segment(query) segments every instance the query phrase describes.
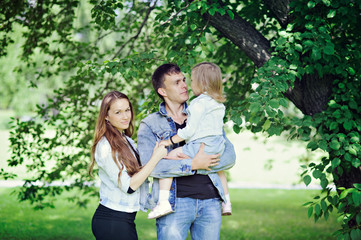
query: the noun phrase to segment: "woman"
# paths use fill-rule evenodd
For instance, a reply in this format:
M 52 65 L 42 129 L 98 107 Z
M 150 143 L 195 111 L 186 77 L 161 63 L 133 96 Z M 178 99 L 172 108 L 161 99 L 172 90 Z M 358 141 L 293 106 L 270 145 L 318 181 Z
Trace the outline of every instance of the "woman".
M 153 151 L 153 154 L 150 160 L 145 166 L 141 166 L 139 158 L 134 142 L 131 138 L 134 129 L 132 124 L 133 116 L 133 111 L 131 103 L 126 95 L 117 91 L 112 91 L 105 96 L 102 102 L 97 122 L 92 149 L 92 161 L 89 170 L 90 176 L 96 160 L 99 170 L 99 176 L 101 183 L 99 191 L 100 195 L 99 205 L 93 216 L 92 223 L 92 230 L 96 239 L 138 239 L 134 221 L 137 211 L 141 208 L 140 203 L 140 192 L 149 190 L 143 183 L 150 174 L 160 159 L 166 156 L 167 152 L 166 148 L 157 143 Z M 140 189 L 140 186 L 145 187 Z

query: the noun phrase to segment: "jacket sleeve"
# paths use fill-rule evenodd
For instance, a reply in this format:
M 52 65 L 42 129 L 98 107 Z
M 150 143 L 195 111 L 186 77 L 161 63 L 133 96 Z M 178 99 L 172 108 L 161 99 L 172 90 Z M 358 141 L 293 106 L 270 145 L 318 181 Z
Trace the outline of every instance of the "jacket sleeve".
M 223 135 L 226 141 L 225 144 L 225 148 L 223 153 L 220 158 L 220 162 L 219 165 L 212 167 L 211 170 L 204 170 L 202 169 L 197 171 L 198 174 L 202 174 L 206 175 L 210 173 L 214 173 L 220 171 L 229 169 L 233 167 L 235 163 L 236 159 L 236 156 L 233 144 L 232 144 L 226 136 L 224 130 L 223 131 Z
M 122 192 L 127 193 L 130 183 L 130 177 L 124 167 L 121 173 L 119 185 L 118 182 L 118 175 L 119 171 L 120 171 L 118 167 L 115 163 L 112 156 L 111 149 L 111 148 L 108 142 L 107 141 L 105 142 L 101 142 L 97 144 L 100 145 L 96 147 L 95 157 L 98 167 L 102 169 L 105 173 L 107 177 L 114 185 L 119 187 Z
M 158 163 L 152 172 L 150 176 L 157 178 L 175 177 L 192 175 L 196 172 L 191 170 L 192 159 L 175 160 L 162 159 Z M 139 126 L 137 139 L 138 141 L 138 148 L 141 162 L 143 166 L 149 161 L 153 153 L 153 150 L 156 143 L 157 139 L 155 135 L 147 124 L 142 121 Z
M 186 125 L 183 129 L 179 129 L 177 132 L 178 136 L 187 141 L 193 136 L 199 127 L 201 123 L 201 119 L 204 114 L 205 110 L 204 101 L 194 101 L 188 108 L 188 116 Z

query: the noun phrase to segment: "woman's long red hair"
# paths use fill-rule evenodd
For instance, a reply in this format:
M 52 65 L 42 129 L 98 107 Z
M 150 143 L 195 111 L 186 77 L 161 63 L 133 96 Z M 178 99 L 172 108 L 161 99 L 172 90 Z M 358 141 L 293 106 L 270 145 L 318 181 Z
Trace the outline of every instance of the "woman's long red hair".
M 119 169 L 118 179 L 118 183 L 120 183 L 120 178 L 121 172 L 124 167 L 126 168 L 129 175 L 132 176 L 140 170 L 140 166 L 137 160 L 129 148 L 128 144 L 122 135 L 123 133 L 120 132 L 107 121 L 106 120 L 107 115 L 111 105 L 117 99 L 126 99 L 128 100 L 131 112 L 131 118 L 130 123 L 128 128 L 124 130 L 124 134 L 129 137 L 131 137 L 134 131 L 133 120 L 134 115 L 133 110 L 131 103 L 126 95 L 118 91 L 112 91 L 105 95 L 102 101 L 98 118 L 94 135 L 94 139 L 92 147 L 91 156 L 91 163 L 89 167 L 89 174 L 92 175 L 92 171 L 94 167 L 95 163 L 95 154 L 96 146 L 104 135 L 110 144 L 112 152 L 112 156 L 114 161 Z

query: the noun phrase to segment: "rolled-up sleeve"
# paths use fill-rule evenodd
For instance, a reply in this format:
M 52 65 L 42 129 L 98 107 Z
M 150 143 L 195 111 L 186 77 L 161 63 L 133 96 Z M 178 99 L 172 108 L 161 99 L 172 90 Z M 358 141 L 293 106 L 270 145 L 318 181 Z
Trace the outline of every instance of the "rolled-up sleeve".
M 177 160 L 173 160 L 161 159 L 153 170 L 150 176 L 157 178 L 175 177 L 192 175 L 196 172 L 191 170 L 192 159 Z M 141 161 L 143 166 L 149 161 L 153 153 L 153 150 L 157 140 L 155 135 L 147 124 L 141 121 L 138 131 L 138 137 L 137 135 L 139 153 Z

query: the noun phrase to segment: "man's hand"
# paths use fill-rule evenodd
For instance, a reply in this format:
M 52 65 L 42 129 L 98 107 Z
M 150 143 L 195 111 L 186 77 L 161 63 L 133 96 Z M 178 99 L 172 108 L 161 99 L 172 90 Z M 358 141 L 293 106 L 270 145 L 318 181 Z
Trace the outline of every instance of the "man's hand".
M 209 155 L 204 152 L 204 143 L 202 143 L 198 152 L 193 159 L 191 169 L 194 170 L 200 169 L 211 170 L 210 167 L 212 167 L 218 165 L 220 160 L 220 158 L 219 160 L 220 154 Z

